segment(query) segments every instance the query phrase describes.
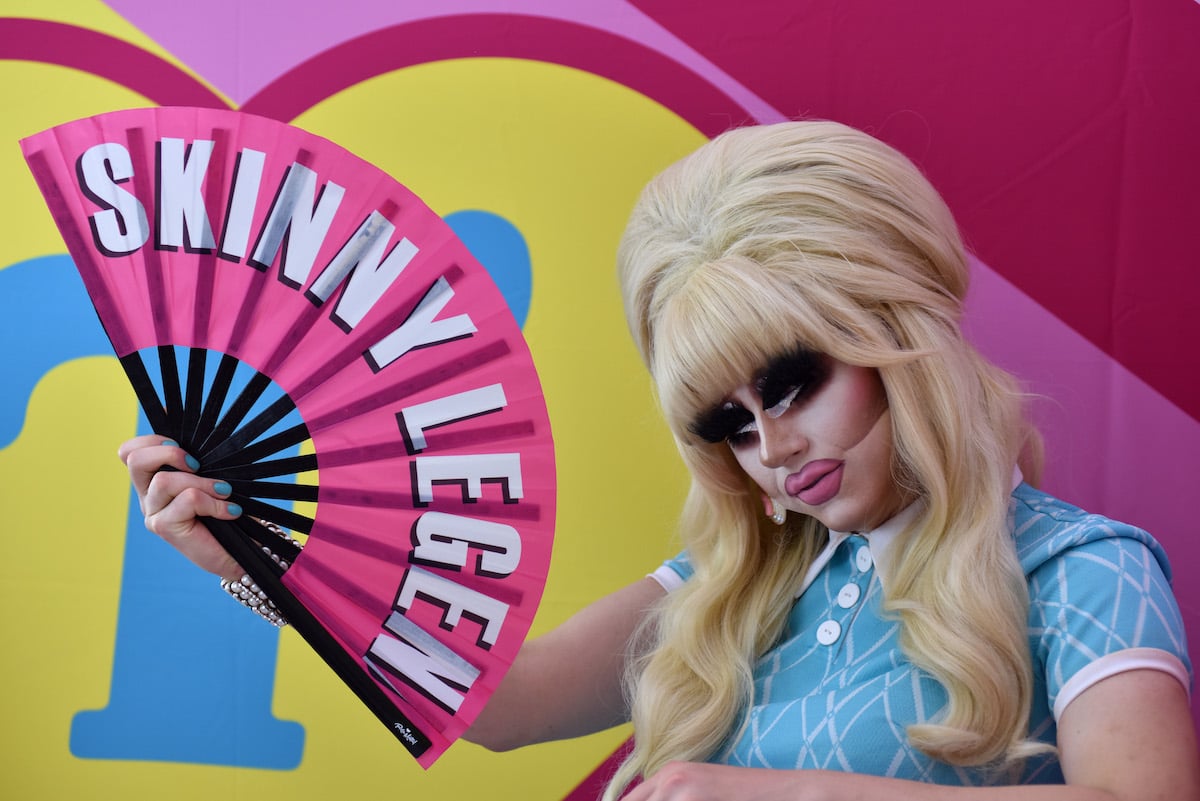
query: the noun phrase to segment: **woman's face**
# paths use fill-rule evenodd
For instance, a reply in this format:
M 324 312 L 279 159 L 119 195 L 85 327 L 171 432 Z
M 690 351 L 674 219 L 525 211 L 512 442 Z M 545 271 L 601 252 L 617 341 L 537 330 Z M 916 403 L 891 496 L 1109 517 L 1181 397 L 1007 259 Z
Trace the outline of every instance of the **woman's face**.
M 693 423 L 692 431 L 709 442 L 726 441 L 740 466 L 768 496 L 788 510 L 811 515 L 831 529 L 839 531 L 869 531 L 888 519 L 913 500 L 894 482 L 891 469 L 893 458 L 892 427 L 886 394 L 877 369 L 852 366 L 810 351 L 798 349 L 772 360 L 751 382 L 735 388 L 720 404 Z

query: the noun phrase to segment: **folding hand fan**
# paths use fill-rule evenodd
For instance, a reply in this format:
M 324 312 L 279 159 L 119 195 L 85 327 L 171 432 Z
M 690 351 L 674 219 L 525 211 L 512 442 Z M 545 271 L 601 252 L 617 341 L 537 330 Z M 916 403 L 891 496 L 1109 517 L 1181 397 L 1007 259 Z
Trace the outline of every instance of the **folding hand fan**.
M 548 419 L 534 367 L 520 330 L 491 279 L 442 220 L 396 180 L 327 140 L 275 121 L 231 111 L 160 107 L 116 112 L 65 124 L 25 139 L 22 149 L 153 430 L 177 441 L 201 462 L 200 474 L 228 481 L 247 515 L 233 523 L 209 520 L 210 528 L 301 634 L 425 768 L 432 764 L 474 719 L 514 658 L 528 631 L 548 570 L 555 510 L 554 460 Z M 253 517 L 308 535 L 305 547 L 284 572 L 261 551 L 285 546 Z

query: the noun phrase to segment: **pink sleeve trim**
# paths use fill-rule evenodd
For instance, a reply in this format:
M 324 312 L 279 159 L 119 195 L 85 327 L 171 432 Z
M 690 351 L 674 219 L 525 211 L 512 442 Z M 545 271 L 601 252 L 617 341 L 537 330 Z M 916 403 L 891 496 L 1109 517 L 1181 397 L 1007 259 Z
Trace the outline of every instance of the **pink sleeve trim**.
M 1167 673 L 1178 679 L 1190 696 L 1190 676 L 1182 660 L 1170 652 L 1155 648 L 1130 648 L 1108 654 L 1091 663 L 1073 675 L 1062 688 L 1055 701 L 1053 715 L 1057 722 L 1069 704 L 1085 691 L 1106 678 L 1131 670 L 1150 669 Z

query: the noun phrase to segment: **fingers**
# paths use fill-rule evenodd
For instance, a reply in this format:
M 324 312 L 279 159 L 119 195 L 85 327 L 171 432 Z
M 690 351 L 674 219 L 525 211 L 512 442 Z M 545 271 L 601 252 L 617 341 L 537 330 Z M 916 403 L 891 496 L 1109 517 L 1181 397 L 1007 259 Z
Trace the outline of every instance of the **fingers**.
M 121 444 L 118 449 L 118 456 L 123 464 L 128 465 L 128 461 L 130 454 L 142 448 L 154 445 L 161 445 L 167 438 L 157 434 L 149 434 L 133 438 Z
M 226 482 L 177 471 L 162 471 L 153 475 L 142 498 L 142 512 L 148 518 L 159 515 L 170 507 L 172 519 L 187 516 L 204 516 L 231 519 L 240 515 L 241 508 L 227 500 L 232 488 Z
M 151 490 L 146 499 L 145 522 L 147 529 L 179 547 L 183 540 L 196 537 L 204 526 L 195 518 L 206 517 L 229 520 L 239 517 L 242 511 L 239 506 L 211 494 L 207 487 L 196 486 L 194 482 L 203 481 L 193 476 L 175 473 L 161 473 L 151 482 Z
M 161 472 L 153 478 L 144 502 L 146 528 L 178 550 L 187 558 L 205 570 L 232 579 L 238 578 L 244 572 L 220 545 L 198 517 L 232 520 L 243 514 L 239 506 L 228 501 L 229 485 L 181 472 Z
M 196 475 L 200 463 L 176 443 L 159 435 L 146 435 L 129 440 L 118 448 L 118 455 L 129 471 L 145 520 L 145 526 L 203 569 L 234 580 L 244 572 L 218 543 L 198 518 L 203 517 L 230 520 L 241 516 L 242 508 L 228 499 L 233 489 L 228 482 Z
M 168 466 L 182 472 L 193 473 L 200 468 L 199 462 L 173 441 L 157 435 L 147 435 L 127 441 L 119 448 L 118 455 L 129 471 L 131 480 L 139 497 L 144 497 L 154 476 Z
M 172 440 L 156 433 L 133 438 L 121 444 L 118 450 L 118 456 L 128 468 L 131 459 L 144 459 L 147 449 L 160 448 L 167 448 L 167 451 L 151 451 L 155 453 L 171 457 L 172 462 L 181 469 L 190 464 L 196 463 L 194 459 L 188 462 L 186 453 Z

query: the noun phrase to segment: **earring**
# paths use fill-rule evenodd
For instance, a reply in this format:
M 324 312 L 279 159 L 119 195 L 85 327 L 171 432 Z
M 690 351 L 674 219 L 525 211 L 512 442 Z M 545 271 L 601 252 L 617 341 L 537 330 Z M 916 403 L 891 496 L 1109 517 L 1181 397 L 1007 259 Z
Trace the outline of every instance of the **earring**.
M 780 505 L 777 505 L 772 498 L 764 493 L 763 498 L 764 508 L 766 516 L 774 523 L 781 526 L 786 520 L 787 510 Z

